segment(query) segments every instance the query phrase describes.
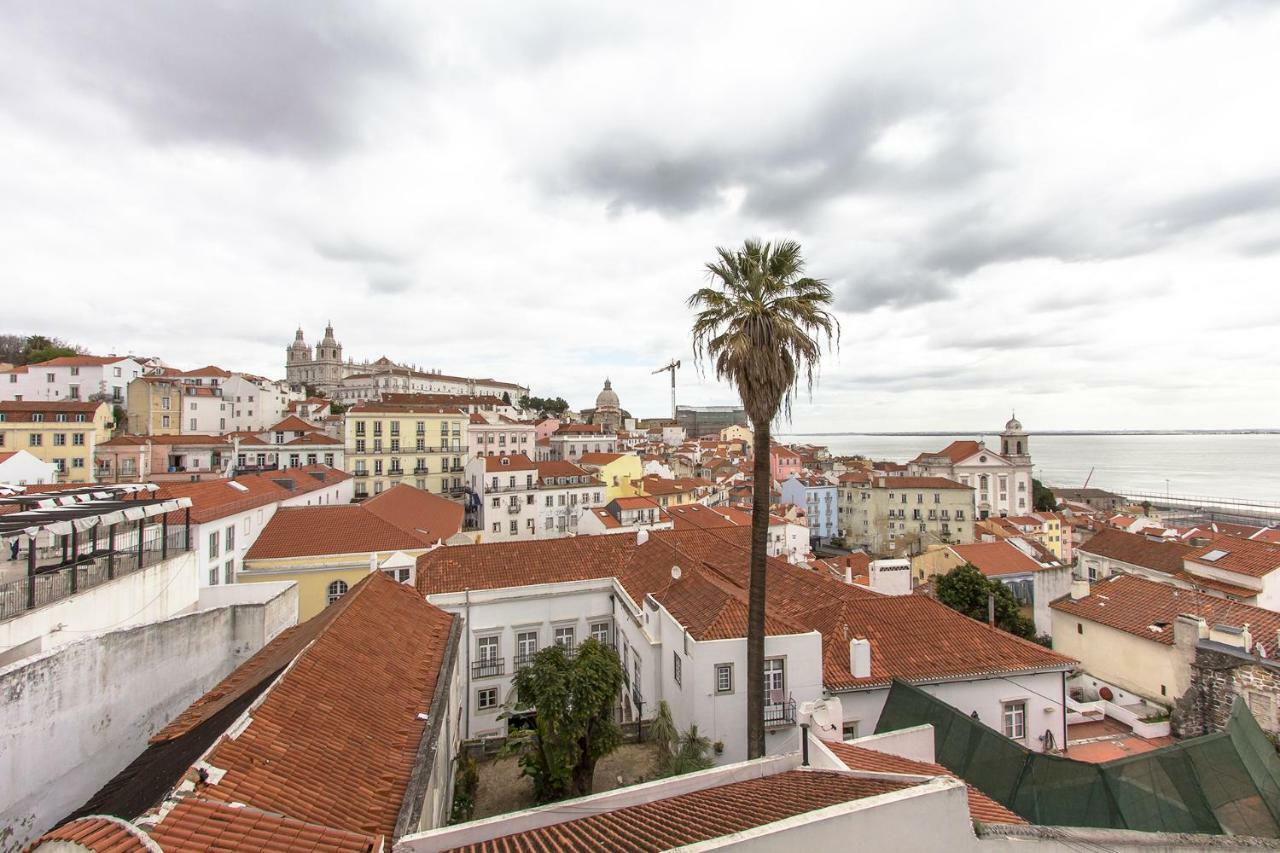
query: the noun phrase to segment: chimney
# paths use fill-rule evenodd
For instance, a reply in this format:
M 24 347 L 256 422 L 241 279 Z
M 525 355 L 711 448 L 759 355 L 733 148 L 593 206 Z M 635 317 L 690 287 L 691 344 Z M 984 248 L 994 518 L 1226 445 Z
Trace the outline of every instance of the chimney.
M 854 638 L 849 641 L 850 655 L 850 669 L 854 678 L 865 678 L 871 676 L 871 648 L 869 640 L 861 638 Z
M 646 529 L 642 529 L 637 532 L 637 537 L 636 541 L 637 545 L 643 545 L 649 540 L 649 531 Z
M 369 568 L 370 573 L 376 572 L 378 569 L 378 557 L 377 552 L 370 553 Z
M 1073 579 L 1071 585 L 1070 596 L 1073 601 L 1083 599 L 1089 595 L 1090 587 L 1088 579 Z
M 1224 645 L 1245 650 L 1250 650 L 1252 644 L 1247 624 L 1242 627 L 1220 624 L 1214 624 L 1209 631 L 1209 640 Z
M 844 574 L 844 582 L 849 585 L 852 585 L 853 582 L 852 577 L 852 567 L 846 562 Z

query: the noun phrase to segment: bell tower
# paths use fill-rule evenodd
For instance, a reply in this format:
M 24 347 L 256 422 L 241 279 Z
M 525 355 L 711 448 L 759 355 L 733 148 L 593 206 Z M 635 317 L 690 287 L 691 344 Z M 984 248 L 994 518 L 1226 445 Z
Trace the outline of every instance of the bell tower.
M 1019 462 L 1030 461 L 1029 438 L 1021 423 L 1014 414 L 1006 424 L 1004 430 L 1001 434 L 1001 453 L 1012 461 Z

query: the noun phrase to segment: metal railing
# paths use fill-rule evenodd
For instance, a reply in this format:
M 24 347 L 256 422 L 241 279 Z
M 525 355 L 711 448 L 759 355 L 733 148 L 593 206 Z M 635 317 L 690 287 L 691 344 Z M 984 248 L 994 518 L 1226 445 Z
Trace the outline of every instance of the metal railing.
M 151 566 L 192 549 L 186 539 L 186 530 L 181 528 L 169 532 L 167 542 L 159 536 L 145 540 L 142 551 L 118 540 L 114 551 L 108 546 L 93 552 L 71 557 L 65 563 L 37 568 L 37 573 L 0 584 L 0 621 L 10 619 Z
M 497 658 L 482 658 L 472 662 L 472 675 L 474 678 L 495 677 L 505 675 L 505 663 L 504 658 L 499 657 Z
M 517 671 L 532 664 L 537 655 L 537 651 L 524 654 L 518 654 L 513 659 L 513 668 Z
M 796 703 L 793 699 L 789 699 L 779 704 L 766 704 L 764 708 L 764 723 L 766 727 L 775 727 L 795 724 Z
M 510 514 L 516 514 L 520 513 L 521 509 L 521 504 L 508 504 L 506 508 L 509 515 Z

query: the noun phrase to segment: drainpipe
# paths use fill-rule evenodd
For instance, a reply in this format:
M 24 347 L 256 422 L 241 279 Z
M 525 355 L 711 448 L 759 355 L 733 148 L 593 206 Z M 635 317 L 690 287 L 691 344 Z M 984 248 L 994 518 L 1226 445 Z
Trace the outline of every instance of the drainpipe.
M 802 766 L 809 767 L 809 723 L 804 723 L 800 726 L 802 734 Z

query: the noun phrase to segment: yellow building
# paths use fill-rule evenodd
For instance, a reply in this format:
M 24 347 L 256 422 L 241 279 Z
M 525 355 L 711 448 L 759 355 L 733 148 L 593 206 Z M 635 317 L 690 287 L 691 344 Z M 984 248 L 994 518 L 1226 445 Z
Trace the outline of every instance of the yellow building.
M 463 494 L 463 470 L 468 455 L 467 432 L 468 414 L 456 407 L 376 402 L 360 403 L 347 412 L 345 424 L 345 456 L 347 468 L 355 479 L 356 499 L 378 494 L 401 482 L 437 494 L 459 497 Z
M 719 434 L 721 441 L 729 442 L 738 441 L 743 442 L 749 447 L 753 438 L 752 431 L 747 427 L 739 424 L 735 424 L 720 430 Z
M 668 479 L 655 476 L 648 476 L 640 479 L 638 495 L 652 498 L 663 508 L 682 506 L 699 502 L 709 494 L 712 486 L 709 482 L 696 478 L 684 478 Z
M 461 531 L 464 510 L 459 503 L 400 484 L 361 504 L 280 507 L 245 554 L 237 582 L 296 581 L 299 594 L 299 623 L 315 615 L 344 594 L 372 570 L 383 571 L 399 582 L 413 583 L 416 557 Z
M 636 496 L 640 494 L 640 482 L 643 478 L 643 465 L 640 457 L 632 453 L 602 453 L 584 453 L 579 460 L 579 466 L 595 473 L 606 485 L 605 504 L 617 498 Z
M 82 402 L 2 401 L 0 405 L 0 453 L 24 449 L 44 462 L 56 464 L 59 483 L 94 483 L 94 453 L 97 445 L 109 439 L 114 425 L 111 406 L 104 402 Z
M 182 404 L 182 386 L 176 379 L 159 376 L 143 376 L 133 380 L 127 385 L 126 421 L 129 433 L 136 435 L 176 435 L 181 432 Z

